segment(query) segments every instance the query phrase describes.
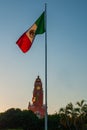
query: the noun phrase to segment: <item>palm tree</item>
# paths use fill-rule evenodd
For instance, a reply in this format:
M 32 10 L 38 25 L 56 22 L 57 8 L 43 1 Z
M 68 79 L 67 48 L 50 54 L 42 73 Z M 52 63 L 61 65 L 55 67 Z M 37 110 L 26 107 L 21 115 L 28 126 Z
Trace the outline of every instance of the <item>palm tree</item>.
M 69 130 L 71 130 L 72 124 L 72 113 L 74 113 L 73 109 L 73 105 L 74 104 L 70 103 L 68 105 L 67 104 L 65 108 L 61 108 L 59 111 L 59 113 L 61 117 L 61 121 L 60 121 L 63 126 L 67 128 L 69 128 Z
M 72 103 L 67 104 L 65 108 L 61 108 L 59 111 L 60 119 L 60 123 L 66 128 L 70 130 L 72 129 L 77 130 L 83 130 L 84 128 L 83 127 L 87 118 L 87 103 L 86 105 L 85 100 L 83 100 L 80 102 L 75 103 L 79 106 L 78 107 L 74 107 Z
M 59 112 L 60 118 L 60 124 L 62 124 L 66 129 L 67 127 L 66 117 L 65 108 L 60 108 Z
M 78 129 L 83 130 L 84 128 L 83 129 L 85 122 L 85 120 L 87 112 L 87 103 L 86 105 L 85 100 L 81 100 L 81 102 L 77 102 L 76 105 L 78 105 L 77 109 L 78 107 L 78 116 L 76 122 L 76 123 L 78 127 Z
M 85 100 L 81 100 L 81 102 L 77 102 L 76 104 L 78 105 L 79 110 L 79 114 L 82 115 L 84 114 L 84 116 L 87 112 L 87 103 L 86 105 Z

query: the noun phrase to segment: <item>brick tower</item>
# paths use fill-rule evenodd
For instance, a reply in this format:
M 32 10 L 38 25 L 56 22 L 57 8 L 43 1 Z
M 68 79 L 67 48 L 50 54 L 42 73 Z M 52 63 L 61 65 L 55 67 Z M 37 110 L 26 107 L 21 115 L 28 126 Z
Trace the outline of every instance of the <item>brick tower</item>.
M 38 76 L 35 81 L 34 86 L 33 94 L 32 101 L 32 105 L 29 101 L 28 110 L 29 110 L 33 111 L 39 118 L 43 118 L 45 115 L 45 106 L 43 104 L 43 91 L 41 79 L 38 77 L 40 76 Z

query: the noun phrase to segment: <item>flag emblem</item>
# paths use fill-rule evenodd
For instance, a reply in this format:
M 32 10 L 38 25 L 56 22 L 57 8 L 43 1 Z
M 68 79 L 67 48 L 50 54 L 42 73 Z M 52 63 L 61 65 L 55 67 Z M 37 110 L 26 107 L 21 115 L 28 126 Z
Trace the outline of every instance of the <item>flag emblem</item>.
M 34 38 L 35 34 L 35 30 L 30 30 L 29 33 L 30 37 L 33 38 Z

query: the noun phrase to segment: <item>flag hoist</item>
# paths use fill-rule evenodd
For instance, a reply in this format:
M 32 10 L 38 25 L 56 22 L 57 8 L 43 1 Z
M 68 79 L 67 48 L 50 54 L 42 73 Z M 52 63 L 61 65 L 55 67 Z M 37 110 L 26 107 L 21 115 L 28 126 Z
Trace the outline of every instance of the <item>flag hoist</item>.
M 27 31 L 25 31 L 17 41 L 16 43 L 19 47 L 23 53 L 26 53 L 31 47 L 36 35 L 45 33 L 45 109 L 46 107 L 45 116 L 45 130 L 47 130 L 47 4 L 45 4 L 45 10 L 35 22 Z

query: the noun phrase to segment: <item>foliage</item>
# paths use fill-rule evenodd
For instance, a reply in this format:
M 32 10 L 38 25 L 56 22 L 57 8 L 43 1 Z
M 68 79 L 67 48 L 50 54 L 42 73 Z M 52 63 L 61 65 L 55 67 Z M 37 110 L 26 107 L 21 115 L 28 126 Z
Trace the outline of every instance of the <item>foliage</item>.
M 67 104 L 65 108 L 60 108 L 59 112 L 51 115 L 48 115 L 48 130 L 87 130 L 87 103 L 86 105 L 85 100 L 80 101 L 82 102 L 77 102 L 75 107 L 72 103 Z M 23 111 L 17 108 L 18 109 L 12 108 L 2 113 L 0 113 L 0 130 L 44 130 L 45 123 L 44 125 L 45 120 L 44 118 L 40 119 L 31 111 L 27 110 L 23 110 Z
M 59 126 L 60 126 L 59 121 L 59 116 L 56 112 L 54 115 L 49 115 L 48 118 L 48 129 L 51 130 L 58 130 Z
M 61 108 L 59 111 L 60 119 L 60 124 L 65 128 L 69 130 L 84 130 L 84 126 L 86 125 L 87 121 L 87 103 L 86 105 L 85 100 L 80 101 L 82 102 L 78 102 L 76 103 L 77 107 L 74 107 L 72 103 L 67 104 L 65 108 Z
M 10 109 L 5 112 L 0 114 L 0 127 L 1 129 L 10 128 L 16 128 L 14 129 L 19 128 L 23 128 L 25 130 L 30 127 L 32 130 L 36 128 L 36 124 L 38 121 L 38 119 L 34 113 L 30 111 L 26 110 L 21 111 L 20 109 L 16 109 L 12 108 Z

